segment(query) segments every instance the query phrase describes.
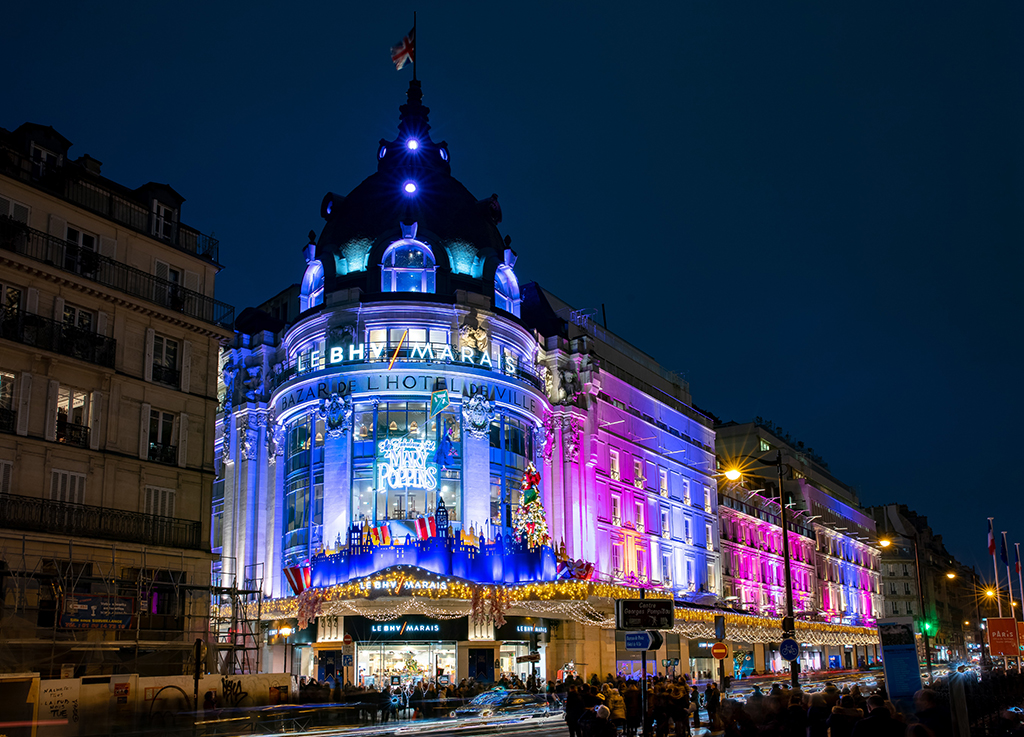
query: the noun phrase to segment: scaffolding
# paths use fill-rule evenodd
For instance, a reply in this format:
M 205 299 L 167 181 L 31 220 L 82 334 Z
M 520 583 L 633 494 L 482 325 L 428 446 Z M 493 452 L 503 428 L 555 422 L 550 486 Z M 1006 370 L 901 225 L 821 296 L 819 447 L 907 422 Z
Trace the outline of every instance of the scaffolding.
M 0 672 L 39 672 L 44 678 L 131 673 L 146 675 L 178 675 L 194 673 L 194 645 L 197 639 L 207 644 L 203 672 L 258 673 L 260 657 L 259 616 L 262 610 L 262 566 L 249 566 L 241 583 L 232 579 L 226 587 L 209 579 L 210 555 L 197 555 L 75 538 L 59 543 L 29 535 L 5 536 L 0 541 Z

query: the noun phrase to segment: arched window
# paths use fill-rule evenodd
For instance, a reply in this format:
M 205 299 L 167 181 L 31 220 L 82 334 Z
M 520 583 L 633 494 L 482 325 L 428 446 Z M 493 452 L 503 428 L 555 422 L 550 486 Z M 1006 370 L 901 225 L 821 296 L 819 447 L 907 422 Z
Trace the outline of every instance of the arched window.
M 300 294 L 300 312 L 323 303 L 324 277 L 324 272 L 322 264 L 319 260 L 312 260 L 303 275 Z
M 436 262 L 430 249 L 426 244 L 410 239 L 403 239 L 392 244 L 385 253 L 382 262 L 382 292 L 408 292 L 435 293 L 435 278 Z
M 517 280 L 511 267 L 505 264 L 498 266 L 495 276 L 495 306 L 516 316 L 520 316 L 520 294 Z

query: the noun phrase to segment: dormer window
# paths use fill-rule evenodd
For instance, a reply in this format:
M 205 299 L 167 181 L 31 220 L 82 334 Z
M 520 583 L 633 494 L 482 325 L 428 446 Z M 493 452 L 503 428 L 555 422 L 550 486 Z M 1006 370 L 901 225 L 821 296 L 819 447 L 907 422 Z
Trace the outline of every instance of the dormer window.
M 33 143 L 31 151 L 33 174 L 35 177 L 40 178 L 59 166 L 60 158 L 58 154 L 43 148 Z
M 430 248 L 424 243 L 410 239 L 403 239 L 392 244 L 385 253 L 381 267 L 383 292 L 408 292 L 435 293 L 435 277 L 436 263 Z
M 157 201 L 154 201 L 154 224 L 153 229 L 155 237 L 167 240 L 172 240 L 174 236 L 175 218 L 175 210 Z
M 498 266 L 495 276 L 495 307 L 510 313 L 516 316 L 520 316 L 520 296 L 517 279 L 511 267 L 505 264 Z

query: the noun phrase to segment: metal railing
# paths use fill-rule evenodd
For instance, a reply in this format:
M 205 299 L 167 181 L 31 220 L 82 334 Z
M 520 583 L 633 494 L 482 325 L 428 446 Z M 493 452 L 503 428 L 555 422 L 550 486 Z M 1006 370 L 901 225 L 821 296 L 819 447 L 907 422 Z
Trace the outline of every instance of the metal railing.
M 180 377 L 180 371 L 174 368 L 158 364 L 153 364 L 152 369 L 152 381 L 175 387 L 179 387 Z
M 150 461 L 173 465 L 177 464 L 177 446 L 152 443 L 149 444 L 148 459 Z
M 87 426 L 73 423 L 58 418 L 57 422 L 55 438 L 57 442 L 84 448 L 87 448 L 89 444 L 89 429 Z
M 9 494 L 0 496 L 0 518 L 7 529 L 44 532 L 72 537 L 90 537 L 110 540 L 202 550 L 201 523 L 128 511 Z
M 82 250 L 64 240 L 33 229 L 8 217 L 0 217 L 0 249 L 15 252 L 64 271 L 76 274 L 105 286 L 110 287 L 169 309 L 209 323 L 230 327 L 234 319 L 234 307 L 94 252 Z
M 109 368 L 115 367 L 116 343 L 114 339 L 42 316 L 3 306 L 0 310 L 0 337 L 44 350 L 48 350 Z
M 116 193 L 99 182 L 89 181 L 73 168 L 54 166 L 38 167 L 20 151 L 5 147 L 0 158 L 0 172 L 23 181 L 136 231 L 164 242 L 184 252 L 217 261 L 219 252 L 219 240 L 186 225 L 162 218 L 142 204 Z

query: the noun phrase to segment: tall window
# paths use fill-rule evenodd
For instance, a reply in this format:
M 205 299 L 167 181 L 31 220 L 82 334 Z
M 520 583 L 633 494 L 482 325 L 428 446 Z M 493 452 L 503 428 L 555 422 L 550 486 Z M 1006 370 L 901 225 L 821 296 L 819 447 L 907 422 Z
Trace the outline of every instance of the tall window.
M 166 517 L 175 517 L 175 499 L 176 493 L 174 489 L 154 486 L 146 486 L 145 493 L 145 513 L 152 515 Z
M 642 459 L 634 459 L 633 465 L 634 471 L 634 483 L 638 488 L 642 488 L 645 479 L 644 474 L 644 464 Z
M 517 280 L 510 266 L 503 264 L 498 267 L 495 277 L 495 306 L 516 316 L 520 316 L 520 295 Z
M 432 253 L 427 245 L 414 240 L 401 240 L 391 245 L 385 253 L 382 263 L 382 292 L 408 292 L 435 293 L 435 275 L 436 265 Z
M 704 486 L 703 491 L 704 505 L 705 511 L 709 512 L 712 511 L 711 492 L 710 487 Z
M 68 226 L 66 233 L 67 245 L 65 249 L 64 268 L 68 270 L 77 272 L 82 271 L 89 273 L 95 271 L 98 263 L 95 258 L 97 248 L 95 235 L 85 232 L 75 227 Z
M 621 497 L 614 493 L 611 498 L 612 514 L 612 523 L 615 525 L 621 525 Z
M 688 516 L 684 518 L 684 537 L 687 544 L 692 544 L 693 540 L 692 538 L 691 521 Z
M 20 309 L 22 294 L 22 289 L 8 284 L 0 284 L 0 310 L 13 312 Z
M 30 208 L 22 203 L 0 196 L 0 218 L 9 217 L 14 220 L 28 226 L 29 222 Z
M 173 413 L 152 409 L 150 413 L 149 440 L 149 447 L 148 460 L 158 462 L 172 464 L 177 463 L 177 448 L 174 444 L 174 417 Z
M 711 523 L 705 523 L 705 536 L 706 546 L 708 550 L 713 550 L 714 544 L 713 529 Z
M 621 576 L 623 573 L 623 546 L 620 544 L 613 544 L 612 549 L 612 571 L 615 576 Z
M 620 480 L 619 454 L 618 451 L 614 449 L 610 449 L 609 454 L 609 473 L 612 479 L 616 480 Z
M 663 509 L 661 512 L 661 532 L 664 538 L 670 537 L 671 532 L 670 527 L 670 514 L 669 510 Z
M 61 386 L 58 392 L 56 427 L 56 441 L 83 447 L 88 446 L 89 400 L 88 394 L 83 391 L 67 387 Z
M 638 577 L 642 580 L 646 579 L 646 551 L 639 549 L 636 552 L 636 572 Z
M 4 371 L 0 371 L 0 431 L 7 432 L 14 432 L 15 428 L 14 391 L 15 374 Z
M 180 374 L 178 367 L 179 343 L 175 340 L 159 335 L 155 335 L 153 341 L 153 360 L 152 375 L 153 381 L 176 387 L 179 385 Z
M 684 504 L 689 505 L 691 500 L 690 489 L 690 483 L 689 479 L 682 479 L 683 496 L 683 500 Z
M 686 581 L 685 582 L 689 590 L 695 590 L 694 569 L 694 561 L 691 559 L 686 559 L 685 564 Z
M 85 482 L 86 478 L 85 474 L 56 469 L 52 469 L 51 477 L 50 500 L 79 504 L 83 503 Z
M 174 217 L 175 214 L 173 209 L 158 202 L 155 206 L 154 233 L 158 238 L 169 239 L 173 239 L 175 222 Z
M 635 501 L 635 524 L 637 531 L 641 532 L 645 531 L 645 524 L 644 501 Z
M 772 450 L 770 445 L 764 438 L 759 438 L 759 452 L 766 452 Z
M 663 496 L 668 496 L 668 473 L 666 469 L 659 469 L 659 493 Z
M 662 583 L 667 586 L 672 586 L 673 581 L 671 555 L 670 553 L 662 553 Z
M 707 590 L 712 593 L 716 591 L 716 578 L 715 565 L 713 560 L 707 560 Z

